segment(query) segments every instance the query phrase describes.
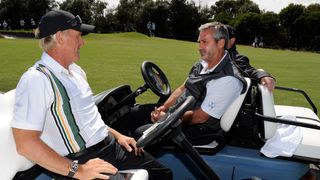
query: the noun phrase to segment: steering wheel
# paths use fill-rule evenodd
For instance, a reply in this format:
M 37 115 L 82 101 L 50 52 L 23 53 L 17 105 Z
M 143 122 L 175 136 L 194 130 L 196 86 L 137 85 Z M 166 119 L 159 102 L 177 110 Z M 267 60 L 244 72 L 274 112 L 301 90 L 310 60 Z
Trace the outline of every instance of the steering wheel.
M 143 147 L 148 145 L 152 142 L 156 140 L 156 138 L 158 138 L 164 136 L 172 127 L 185 112 L 194 104 L 195 100 L 196 99 L 192 96 L 188 96 L 184 101 L 182 101 L 175 106 L 176 108 L 173 109 L 166 113 L 166 115 L 159 120 L 146 130 L 144 131 L 142 136 L 141 136 L 137 142 L 137 147 Z
M 171 88 L 168 79 L 159 67 L 153 63 L 148 61 L 144 61 L 141 68 L 141 72 L 143 77 L 145 81 L 147 86 L 157 95 L 161 98 L 161 97 L 165 98 L 169 97 L 171 93 Z

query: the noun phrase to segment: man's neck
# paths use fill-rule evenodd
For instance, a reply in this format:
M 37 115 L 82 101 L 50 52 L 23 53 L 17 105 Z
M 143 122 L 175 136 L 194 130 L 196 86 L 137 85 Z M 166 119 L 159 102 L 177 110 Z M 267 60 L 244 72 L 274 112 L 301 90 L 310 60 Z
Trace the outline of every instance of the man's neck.
M 222 52 L 219 52 L 215 55 L 217 56 L 214 56 L 210 62 L 206 62 L 208 63 L 208 65 L 207 69 L 210 69 L 214 67 L 218 64 L 219 64 L 219 63 L 223 58 L 225 54 L 225 51 L 220 51 Z
M 66 63 L 69 62 L 65 60 L 63 56 L 59 53 L 55 51 L 50 51 L 46 53 L 49 55 L 57 62 L 66 69 L 69 70 L 68 68 L 70 64 Z

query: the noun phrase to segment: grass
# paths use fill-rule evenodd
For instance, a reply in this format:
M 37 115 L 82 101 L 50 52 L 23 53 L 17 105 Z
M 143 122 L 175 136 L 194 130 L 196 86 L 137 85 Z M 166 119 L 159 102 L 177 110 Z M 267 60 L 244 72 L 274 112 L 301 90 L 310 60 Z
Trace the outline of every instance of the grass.
M 137 33 L 119 33 L 115 34 L 91 34 L 84 37 L 86 44 L 81 50 L 81 60 L 78 62 L 87 73 L 88 79 L 94 93 L 98 93 L 106 89 L 123 84 L 129 84 L 133 90 L 144 84 L 140 71 L 140 66 L 144 60 L 149 60 L 155 63 L 164 71 L 168 78 L 173 89 L 179 86 L 185 79 L 190 68 L 199 57 L 197 49 L 197 43 L 157 38 L 150 38 L 144 35 Z M 294 87 L 305 90 L 316 104 L 319 108 L 320 98 L 320 86 L 318 74 L 320 66 L 320 54 L 305 52 L 297 52 L 286 50 L 277 50 L 256 48 L 245 46 L 238 46 L 239 52 L 248 56 L 252 65 L 257 68 L 263 68 L 272 74 L 277 79 L 277 85 L 282 86 Z M 34 39 L 20 39 L 12 40 L 0 39 L 0 91 L 7 91 L 14 88 L 23 72 L 29 67 L 33 65 L 36 60 L 40 58 L 41 51 L 38 47 L 38 41 Z M 280 93 L 276 91 L 276 102 L 287 103 L 297 105 L 307 105 L 301 97 L 291 93 Z M 149 91 L 138 98 L 138 102 L 153 102 L 158 98 Z

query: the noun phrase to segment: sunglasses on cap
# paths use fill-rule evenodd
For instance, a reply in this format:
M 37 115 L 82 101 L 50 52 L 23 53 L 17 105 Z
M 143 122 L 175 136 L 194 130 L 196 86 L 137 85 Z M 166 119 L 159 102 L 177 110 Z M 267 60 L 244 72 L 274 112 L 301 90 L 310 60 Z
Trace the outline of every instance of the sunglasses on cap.
M 81 19 L 79 15 L 75 16 L 73 15 L 69 12 L 61 10 L 54 10 L 45 14 L 41 19 L 39 23 L 39 27 L 38 28 L 40 33 L 39 33 L 37 37 L 39 38 L 43 38 L 56 33 L 58 31 L 63 31 L 69 29 L 73 29 L 83 33 L 82 34 L 82 35 L 87 34 L 93 31 L 95 27 L 91 25 L 87 24 L 83 24 Z
M 82 21 L 79 15 L 76 15 L 75 18 L 70 20 L 66 21 L 66 23 L 56 30 L 58 31 L 62 31 L 68 29 L 72 29 L 79 30 L 80 27 L 82 23 Z

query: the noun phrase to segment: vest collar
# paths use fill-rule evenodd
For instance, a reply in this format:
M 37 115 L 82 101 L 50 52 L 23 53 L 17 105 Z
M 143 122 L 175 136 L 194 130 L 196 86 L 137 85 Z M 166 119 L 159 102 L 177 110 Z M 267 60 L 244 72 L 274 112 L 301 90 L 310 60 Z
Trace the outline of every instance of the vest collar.
M 208 67 L 208 63 L 206 61 L 202 60 L 200 60 L 201 66 L 201 67 L 200 71 L 197 71 L 201 73 L 199 74 L 209 74 L 213 72 L 214 73 L 220 72 L 229 60 L 229 55 L 227 51 L 226 50 L 224 55 L 217 65 L 216 65 L 210 69 L 205 69 Z

